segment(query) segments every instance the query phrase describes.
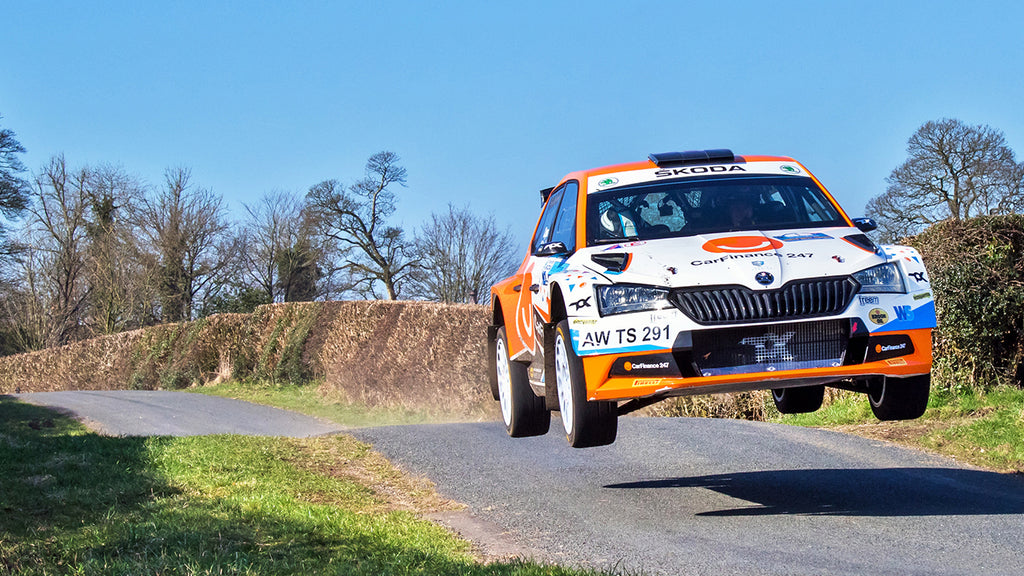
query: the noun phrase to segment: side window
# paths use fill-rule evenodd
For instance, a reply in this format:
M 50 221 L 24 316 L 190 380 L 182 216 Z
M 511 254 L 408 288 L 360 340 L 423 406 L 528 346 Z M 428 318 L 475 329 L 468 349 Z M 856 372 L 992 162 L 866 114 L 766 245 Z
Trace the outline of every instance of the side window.
M 804 210 L 808 216 L 808 220 L 812 222 L 819 222 L 836 220 L 840 219 L 835 210 L 821 194 L 816 194 L 810 189 L 806 188 L 799 191 Z
M 573 252 L 575 248 L 575 236 L 576 212 L 578 193 L 578 183 L 574 182 L 568 182 L 563 189 L 563 196 L 561 204 L 558 211 L 550 241 L 554 242 L 558 241 L 563 242 L 570 252 Z
M 549 197 L 539 221 L 532 246 L 531 251 L 535 253 L 539 248 L 549 242 L 551 236 L 556 214 L 563 195 L 564 187 L 561 187 L 551 193 Z

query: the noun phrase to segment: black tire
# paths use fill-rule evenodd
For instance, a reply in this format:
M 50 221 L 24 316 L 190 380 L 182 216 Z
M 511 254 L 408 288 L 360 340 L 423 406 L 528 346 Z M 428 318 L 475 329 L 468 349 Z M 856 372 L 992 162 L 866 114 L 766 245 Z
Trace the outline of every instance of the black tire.
M 534 394 L 528 380 L 527 366 L 523 363 L 510 360 L 508 353 L 508 342 L 504 326 L 498 329 L 495 345 L 495 375 L 499 391 L 499 401 L 504 422 L 510 437 L 526 437 L 546 434 L 550 426 L 550 412 L 546 410 L 544 399 Z
M 815 412 L 822 406 L 824 395 L 825 385 L 772 389 L 772 397 L 778 411 L 783 414 L 794 414 Z
M 557 387 L 560 413 L 569 445 L 575 448 L 583 448 L 607 445 L 613 443 L 617 434 L 617 403 L 613 401 L 588 401 L 585 379 L 582 361 L 572 347 L 567 320 L 562 320 L 557 326 L 555 333 L 555 375 L 547 382 L 554 382 Z
M 930 374 L 926 374 L 903 378 L 887 377 L 876 379 L 868 384 L 868 396 L 872 411 L 877 418 L 883 421 L 916 419 L 923 415 L 927 407 L 930 389 Z

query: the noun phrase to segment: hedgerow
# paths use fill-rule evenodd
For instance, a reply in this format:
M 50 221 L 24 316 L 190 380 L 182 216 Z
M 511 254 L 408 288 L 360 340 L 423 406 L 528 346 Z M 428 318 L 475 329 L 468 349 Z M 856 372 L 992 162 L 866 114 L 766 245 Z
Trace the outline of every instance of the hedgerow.
M 924 257 L 935 299 L 938 325 L 933 335 L 935 366 L 933 372 L 937 386 L 953 391 L 972 389 L 988 389 L 1000 384 L 1024 385 L 1024 215 L 982 216 L 959 221 L 947 221 L 934 225 L 909 241 Z

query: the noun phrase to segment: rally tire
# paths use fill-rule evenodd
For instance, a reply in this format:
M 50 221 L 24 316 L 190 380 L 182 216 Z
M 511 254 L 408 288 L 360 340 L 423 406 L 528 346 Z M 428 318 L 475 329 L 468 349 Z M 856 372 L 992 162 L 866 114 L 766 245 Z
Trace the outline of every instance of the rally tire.
M 509 359 L 508 342 L 504 326 L 498 329 L 494 345 L 495 349 L 495 375 L 498 386 L 499 401 L 503 420 L 510 437 L 525 437 L 543 435 L 548 432 L 550 424 L 550 413 L 545 407 L 544 398 L 534 394 L 529 383 L 527 365 Z
M 916 419 L 923 415 L 927 407 L 930 388 L 930 374 L 925 374 L 903 378 L 886 377 L 877 379 L 869 383 L 868 397 L 872 411 L 877 418 L 883 421 Z
M 575 448 L 581 448 L 601 446 L 614 443 L 617 433 L 617 403 L 613 401 L 588 401 L 585 378 L 582 361 L 573 348 L 570 337 L 568 320 L 561 320 L 555 329 L 554 356 L 555 374 L 553 380 L 557 388 L 560 412 L 569 445 Z
M 774 403 L 779 412 L 783 414 L 794 414 L 815 412 L 822 406 L 824 395 L 825 385 L 811 386 L 776 389 L 771 390 Z

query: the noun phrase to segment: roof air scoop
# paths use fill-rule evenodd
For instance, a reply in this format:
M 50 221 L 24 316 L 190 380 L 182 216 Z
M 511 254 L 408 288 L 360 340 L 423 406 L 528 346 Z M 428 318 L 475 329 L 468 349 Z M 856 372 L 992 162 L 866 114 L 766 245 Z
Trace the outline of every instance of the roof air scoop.
M 732 163 L 735 159 L 735 155 L 730 149 L 711 149 L 709 150 L 697 150 L 678 152 L 671 152 L 652 154 L 649 155 L 649 159 L 659 167 L 666 167 L 699 164 Z

